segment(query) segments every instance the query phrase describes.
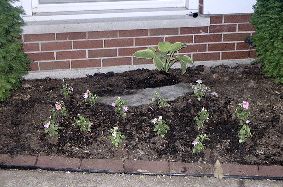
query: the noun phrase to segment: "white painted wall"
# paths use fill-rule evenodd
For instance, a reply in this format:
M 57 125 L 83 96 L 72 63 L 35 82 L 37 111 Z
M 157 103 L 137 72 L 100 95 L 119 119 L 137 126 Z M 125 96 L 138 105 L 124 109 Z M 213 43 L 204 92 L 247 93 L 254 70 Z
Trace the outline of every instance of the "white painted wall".
M 253 8 L 252 7 L 256 2 L 256 0 L 204 0 L 204 14 L 222 14 L 241 13 L 251 13 L 253 12 Z

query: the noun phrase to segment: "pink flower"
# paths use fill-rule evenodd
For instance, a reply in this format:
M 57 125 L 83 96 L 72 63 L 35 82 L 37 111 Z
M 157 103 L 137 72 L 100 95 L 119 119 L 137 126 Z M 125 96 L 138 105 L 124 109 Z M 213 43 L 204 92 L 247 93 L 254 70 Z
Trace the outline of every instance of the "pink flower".
M 48 122 L 44 124 L 44 128 L 47 128 L 45 129 L 49 128 L 50 124 L 50 121 L 48 121 Z
M 123 111 L 126 112 L 128 111 L 128 107 L 127 106 L 123 106 Z
M 196 139 L 191 143 L 195 146 L 194 147 L 198 144 L 199 144 L 198 140 Z
M 242 103 L 242 107 L 247 110 L 249 109 L 249 102 L 247 101 L 243 101 Z
M 62 107 L 61 103 L 57 102 L 55 103 L 55 107 L 57 111 L 62 109 Z
M 114 107 L 117 105 L 113 102 L 111 105 Z

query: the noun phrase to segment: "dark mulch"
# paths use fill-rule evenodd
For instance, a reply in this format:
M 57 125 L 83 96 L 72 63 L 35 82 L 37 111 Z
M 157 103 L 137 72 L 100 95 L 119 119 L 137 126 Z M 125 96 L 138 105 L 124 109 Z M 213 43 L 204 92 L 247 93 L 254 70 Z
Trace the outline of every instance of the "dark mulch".
M 29 80 L 23 81 L 22 87 L 16 91 L 8 101 L 0 104 L 0 153 L 37 155 L 57 155 L 82 158 L 112 158 L 121 159 L 125 158 L 147 160 L 170 160 L 190 162 L 202 161 L 213 162 L 217 159 L 223 162 L 234 162 L 248 164 L 276 164 L 283 165 L 283 86 L 273 82 L 262 74 L 257 65 L 232 67 L 220 66 L 210 69 L 200 66 L 193 69 L 189 69 L 185 75 L 181 76 L 179 70 L 172 70 L 170 74 L 161 73 L 157 71 L 143 70 L 138 70 L 117 74 L 112 73 L 91 75 L 85 78 L 65 80 L 74 88 L 74 94 L 70 99 L 64 100 L 60 91 L 62 84 L 62 80 L 47 79 L 39 80 Z M 129 113 L 124 120 L 117 117 L 112 106 L 105 105 L 99 103 L 94 107 L 84 104 L 82 94 L 88 89 L 100 96 L 122 95 L 131 93 L 136 89 L 165 86 L 181 82 L 194 83 L 198 79 L 202 79 L 205 85 L 209 86 L 211 90 L 217 92 L 220 97 L 208 96 L 200 102 L 192 95 L 186 95 L 170 102 L 170 107 L 160 109 L 153 104 L 134 107 L 129 107 Z M 57 144 L 53 144 L 48 141 L 44 132 L 43 124 L 48 118 L 55 102 L 61 100 L 65 101 L 69 114 L 69 118 L 64 118 L 60 124 L 63 128 L 60 132 L 60 137 Z M 234 107 L 243 100 L 248 100 L 251 104 L 252 138 L 244 144 L 239 144 L 237 136 L 239 128 L 237 121 L 233 116 Z M 197 134 L 196 126 L 193 119 L 203 106 L 207 108 L 211 116 L 205 131 L 210 138 L 206 143 L 207 148 L 203 154 L 192 155 L 192 142 Z M 170 130 L 164 139 L 157 136 L 153 130 L 153 125 L 150 121 L 157 116 L 162 116 L 170 126 Z M 73 124 L 78 113 L 87 116 L 94 124 L 90 133 L 82 134 Z M 114 148 L 109 141 L 110 128 L 118 126 L 126 138 L 123 146 L 119 148 Z

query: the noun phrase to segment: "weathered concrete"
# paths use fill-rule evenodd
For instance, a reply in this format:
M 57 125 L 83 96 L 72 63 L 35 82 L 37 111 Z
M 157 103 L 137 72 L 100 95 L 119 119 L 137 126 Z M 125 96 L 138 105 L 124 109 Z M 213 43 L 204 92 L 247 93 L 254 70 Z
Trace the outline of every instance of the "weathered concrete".
M 0 186 L 3 187 L 57 187 L 65 186 L 72 187 L 92 187 L 96 186 L 103 187 L 131 187 L 129 186 L 138 187 L 145 187 L 149 186 L 158 187 L 183 187 L 181 186 L 200 187 L 204 186 L 211 187 L 283 187 L 283 181 L 257 180 L 248 180 L 230 179 L 226 179 L 220 180 L 215 178 L 199 177 L 185 177 L 181 176 L 177 177 L 163 176 L 130 175 L 120 174 L 99 174 L 59 172 L 54 172 L 38 170 L 32 171 L 10 170 L 0 170 Z
M 187 93 L 191 93 L 193 92 L 191 87 L 189 84 L 179 83 L 179 84 L 168 86 L 153 88 L 149 88 L 137 90 L 135 90 L 135 93 L 130 95 L 126 95 L 120 96 L 122 99 L 126 100 L 128 104 L 126 105 L 131 106 L 137 106 L 145 104 L 149 104 L 151 103 L 155 93 L 158 92 L 162 98 L 166 100 L 166 101 L 170 101 L 174 100 L 178 97 L 185 95 Z M 116 99 L 119 95 L 118 96 L 110 97 L 101 97 L 99 100 L 100 102 L 111 105 Z

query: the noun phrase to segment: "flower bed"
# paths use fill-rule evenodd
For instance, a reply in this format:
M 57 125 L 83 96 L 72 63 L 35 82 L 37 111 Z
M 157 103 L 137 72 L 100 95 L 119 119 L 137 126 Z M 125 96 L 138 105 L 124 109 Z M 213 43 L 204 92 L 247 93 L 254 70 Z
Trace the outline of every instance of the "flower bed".
M 199 66 L 194 69 L 190 69 L 182 76 L 179 70 L 171 70 L 170 74 L 147 70 L 138 70 L 116 74 L 112 73 L 98 74 L 85 78 L 65 80 L 66 81 L 49 79 L 24 81 L 21 89 L 14 92 L 11 99 L 0 104 L 0 124 L 1 128 L 0 137 L 0 154 L 45 155 L 53 155 L 80 158 L 158 160 L 192 162 L 200 161 L 214 163 L 218 158 L 222 163 L 233 162 L 244 164 L 283 165 L 282 150 L 282 139 L 283 129 L 282 125 L 283 87 L 264 77 L 257 66 L 240 66 L 233 68 L 221 66 L 210 69 Z M 199 99 L 193 94 L 187 94 L 172 101 L 161 107 L 155 103 L 138 106 L 129 106 L 116 100 L 113 106 L 98 102 L 101 96 L 120 96 L 131 93 L 136 89 L 149 88 L 171 85 L 182 82 L 197 85 L 196 80 L 202 80 L 202 84 L 206 86 L 211 90 Z M 246 124 L 250 125 L 251 137 L 240 143 L 239 138 L 240 129 Z M 238 110 L 240 102 L 243 111 L 248 108 L 249 114 L 249 119 L 241 118 L 234 112 Z M 57 125 L 58 138 L 50 138 L 48 130 L 53 123 Z M 202 120 L 202 124 L 196 125 L 197 116 L 201 119 L 201 111 L 207 110 L 209 117 Z M 200 142 L 205 146 L 201 151 L 193 151 Z M 207 136 L 203 141 L 196 138 L 203 134 Z

